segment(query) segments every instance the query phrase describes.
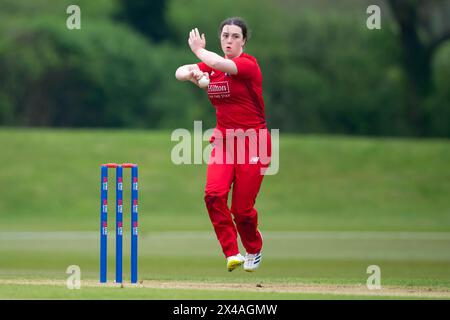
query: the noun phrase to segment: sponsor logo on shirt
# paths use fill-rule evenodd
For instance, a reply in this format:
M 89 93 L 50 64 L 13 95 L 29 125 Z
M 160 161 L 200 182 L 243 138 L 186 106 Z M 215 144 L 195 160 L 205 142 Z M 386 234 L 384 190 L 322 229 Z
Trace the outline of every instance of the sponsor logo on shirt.
M 211 97 L 216 98 L 220 98 L 229 97 L 230 93 L 230 90 L 228 81 L 221 81 L 219 82 L 215 82 L 211 83 L 208 87 L 208 93 Z

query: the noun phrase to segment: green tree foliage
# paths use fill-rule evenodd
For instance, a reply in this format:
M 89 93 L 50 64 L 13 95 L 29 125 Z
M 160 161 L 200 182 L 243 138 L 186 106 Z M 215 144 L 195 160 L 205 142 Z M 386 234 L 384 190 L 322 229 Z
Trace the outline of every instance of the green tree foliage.
M 434 60 L 433 69 L 435 87 L 434 89 L 434 93 L 425 99 L 425 118 L 427 126 L 432 132 L 433 135 L 439 136 L 450 137 L 450 92 L 449 88 L 450 78 L 450 41 L 448 43 L 442 46 L 437 52 Z
M 178 66 L 199 61 L 189 50 L 187 39 L 190 29 L 197 27 L 206 34 L 207 49 L 222 54 L 218 37 L 218 27 L 221 21 L 230 16 L 243 16 L 250 26 L 251 36 L 245 51 L 256 56 L 263 71 L 266 112 L 270 127 L 292 132 L 331 133 L 372 135 L 409 135 L 421 133 L 427 136 L 450 136 L 450 98 L 448 87 L 450 79 L 450 51 L 444 36 L 433 50 L 430 75 L 433 89 L 416 102 L 422 118 L 419 126 L 408 114 L 408 102 L 415 93 L 408 84 L 411 80 L 395 15 L 389 15 L 388 1 L 377 0 L 383 11 L 382 30 L 371 31 L 366 28 L 367 8 L 371 1 L 345 0 L 337 2 L 324 0 L 318 1 L 230 0 L 226 2 L 195 0 L 138 1 L 104 0 L 95 1 L 81 0 L 82 30 L 70 31 L 65 27 L 69 0 L 53 1 L 0 0 L 0 125 L 86 126 L 103 127 L 192 128 L 192 120 L 205 120 L 204 126 L 211 127 L 215 124 L 214 112 L 204 92 L 189 82 L 181 83 L 175 80 L 174 73 Z M 432 32 L 419 34 L 426 44 L 446 22 L 435 23 L 433 14 L 421 13 L 421 26 Z
M 3 39 L 0 46 L 0 81 L 3 85 L 0 89 L 0 115 L 2 123 L 13 125 L 52 126 L 96 126 L 119 127 L 162 127 L 174 114 L 173 108 L 179 108 L 178 115 L 186 125 L 188 109 L 180 108 L 182 101 L 194 101 L 188 88 L 179 88 L 176 95 L 172 88 L 176 85 L 167 72 L 166 67 L 175 68 L 174 58 L 179 56 L 172 54 L 173 48 L 161 47 L 154 47 L 142 37 L 123 26 L 113 24 L 105 20 L 98 21 L 82 28 L 83 32 L 70 31 L 60 27 L 59 22 L 47 19 L 34 21 L 8 33 L 9 37 Z
M 319 20 L 313 15 L 305 13 L 289 30 L 290 38 L 299 40 L 292 42 L 286 58 L 276 57 L 271 64 L 275 67 L 265 76 L 275 90 L 271 90 L 271 103 L 279 106 L 272 111 L 274 125 L 295 131 L 310 132 L 333 132 L 351 134 L 402 134 L 403 120 L 396 116 L 399 112 L 400 71 L 394 61 L 398 54 L 391 33 L 370 33 L 354 19 L 331 15 L 324 19 Z M 391 52 L 386 56 L 384 52 Z
M 132 125 L 132 120 L 138 117 L 137 113 L 149 112 L 145 91 L 146 87 L 154 85 L 156 79 L 147 76 L 144 69 L 152 68 L 153 61 L 147 54 L 139 57 L 134 56 L 135 49 L 149 51 L 146 43 L 124 29 L 108 25 L 99 24 L 84 29 L 82 34 L 73 32 L 70 38 L 66 36 L 67 31 L 60 28 L 57 23 L 50 23 L 48 20 L 16 32 L 15 36 L 10 38 L 7 45 L 8 49 L 1 52 L 1 73 L 8 76 L 4 80 L 16 100 L 15 117 L 19 124 L 27 125 L 66 126 L 89 126 L 93 125 L 112 126 Z M 159 114 L 151 114 L 155 118 L 160 118 Z
M 146 0 L 119 0 L 120 8 L 117 17 L 118 19 L 127 23 L 134 27 L 137 30 L 147 36 L 155 42 L 160 42 L 170 37 L 170 28 L 166 21 L 166 14 L 167 0 L 154 0 L 150 1 Z
M 403 66 L 407 81 L 405 82 L 407 91 L 406 96 L 405 109 L 405 115 L 408 119 L 412 127 L 411 133 L 418 135 L 427 135 L 430 129 L 427 117 L 427 111 L 423 108 L 423 104 L 426 98 L 432 95 L 435 88 L 433 74 L 433 59 L 440 46 L 450 39 L 450 1 L 446 0 L 389 0 L 388 2 L 396 21 L 398 32 L 398 39 L 402 49 L 402 54 L 401 65 Z

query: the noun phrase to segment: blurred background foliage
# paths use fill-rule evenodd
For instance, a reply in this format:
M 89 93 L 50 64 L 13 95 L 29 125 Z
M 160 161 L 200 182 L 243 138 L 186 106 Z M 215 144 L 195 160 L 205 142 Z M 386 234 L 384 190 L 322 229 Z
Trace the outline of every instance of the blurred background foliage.
M 251 37 L 245 51 L 257 57 L 263 72 L 267 119 L 270 127 L 292 132 L 389 136 L 450 137 L 450 127 L 450 5 L 448 0 L 387 0 L 383 1 L 347 0 L 247 0 L 208 1 L 198 0 L 93 0 L 0 0 L 0 126 L 88 127 L 192 128 L 194 120 L 203 120 L 209 128 L 215 125 L 214 111 L 203 91 L 188 83 L 175 81 L 174 72 L 179 65 L 198 62 L 187 46 L 187 36 L 190 29 L 197 27 L 206 34 L 208 49 L 221 54 L 217 28 L 221 21 L 230 16 L 245 17 L 251 30 Z M 366 26 L 367 8 L 371 3 L 381 6 L 382 30 L 369 30 Z M 66 29 L 67 7 L 76 3 L 81 9 L 81 30 Z

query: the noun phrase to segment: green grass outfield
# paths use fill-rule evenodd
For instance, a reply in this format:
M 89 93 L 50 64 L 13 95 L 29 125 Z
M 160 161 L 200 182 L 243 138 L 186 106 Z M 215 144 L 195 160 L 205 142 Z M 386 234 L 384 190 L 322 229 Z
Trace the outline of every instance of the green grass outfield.
M 281 135 L 279 174 L 265 177 L 257 203 L 265 243 L 262 269 L 250 274 L 239 270 L 228 273 L 203 202 L 205 165 L 174 165 L 170 160 L 171 149 L 177 143 L 170 140 L 170 132 L 156 131 L 0 129 L 0 187 L 0 298 L 115 299 L 317 299 L 406 298 L 448 298 L 450 282 L 450 144 L 448 140 L 381 139 L 341 137 Z M 136 288 L 99 287 L 95 285 L 82 286 L 82 290 L 70 290 L 65 287 L 66 269 L 69 265 L 80 265 L 83 281 L 94 284 L 98 276 L 99 164 L 109 162 L 137 162 L 140 167 L 140 223 L 139 272 L 144 284 Z M 365 286 L 368 276 L 366 270 L 369 265 L 378 265 L 381 269 L 382 290 L 375 294 L 357 289 Z M 114 278 L 113 237 L 114 215 L 110 208 L 109 279 Z M 128 180 L 125 180 L 125 231 L 129 231 Z M 124 278 L 129 279 L 129 256 L 124 254 Z M 244 285 L 242 289 L 221 290 L 221 284 Z M 170 283 L 165 287 L 151 286 L 156 280 Z M 177 288 L 177 282 L 190 283 L 195 287 Z M 350 292 L 335 290 L 348 286 Z M 295 286 L 295 290 L 286 290 L 285 285 Z M 217 284 L 207 289 L 201 284 Z M 130 247 L 127 237 L 123 246 Z M 251 290 L 258 284 L 262 289 Z M 109 179 L 115 179 L 112 170 Z

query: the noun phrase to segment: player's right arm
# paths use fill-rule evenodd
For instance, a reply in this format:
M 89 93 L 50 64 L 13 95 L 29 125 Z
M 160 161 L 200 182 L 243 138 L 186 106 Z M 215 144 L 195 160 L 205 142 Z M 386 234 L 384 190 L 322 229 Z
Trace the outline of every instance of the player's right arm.
M 190 81 L 197 85 L 198 85 L 198 81 L 204 74 L 200 69 L 197 64 L 188 64 L 190 65 L 185 65 L 181 66 L 176 70 L 175 75 L 176 79 L 180 81 Z

